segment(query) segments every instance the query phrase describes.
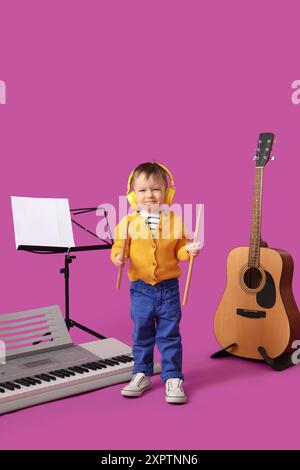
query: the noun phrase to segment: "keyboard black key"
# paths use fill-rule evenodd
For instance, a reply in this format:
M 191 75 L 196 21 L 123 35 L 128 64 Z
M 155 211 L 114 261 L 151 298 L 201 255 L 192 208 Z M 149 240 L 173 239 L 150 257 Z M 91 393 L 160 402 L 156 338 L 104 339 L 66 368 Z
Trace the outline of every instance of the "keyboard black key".
M 55 376 L 56 377 L 60 378 L 64 378 L 67 377 L 63 374 L 57 372 L 51 371 L 51 374 Z
M 9 382 L 12 383 L 12 386 L 13 384 L 16 389 L 21 389 L 22 387 L 18 384 L 14 382 Z
M 90 364 L 83 364 L 84 367 L 94 371 L 98 370 L 97 367 L 96 367 L 93 365 L 89 363 Z
M 83 368 L 85 367 L 79 366 L 75 366 L 77 370 L 82 372 L 83 373 L 89 372 L 88 371 L 88 369 Z
M 30 377 L 27 377 L 23 379 L 25 380 L 31 384 L 32 385 L 37 385 L 38 383 L 36 380 L 36 379 Z
M 64 373 L 68 374 L 70 376 L 74 376 L 76 375 L 75 372 L 65 369 L 61 369 L 58 371 L 62 371 Z
M 46 382 L 50 382 L 52 380 L 49 378 L 45 377 L 41 374 L 35 376 L 36 378 Z
M 66 370 L 70 370 L 76 373 L 82 374 L 85 372 L 83 371 L 80 369 L 77 368 L 79 367 L 74 366 L 70 367 Z
M 28 382 L 23 379 L 16 379 L 15 382 L 21 385 L 26 387 L 30 387 L 31 386 Z
M 45 374 L 38 374 L 40 375 L 36 375 L 35 377 L 42 380 L 42 381 L 51 382 L 52 380 L 52 378 L 51 378 Z
M 81 366 L 77 366 L 85 372 L 89 372 L 89 369 L 83 366 L 83 365 L 79 365 Z
M 97 364 L 101 365 L 103 368 L 107 368 L 107 364 L 106 364 L 102 361 L 97 361 Z
M 16 389 L 11 385 L 8 383 L 1 383 L 1 387 L 5 388 L 6 389 L 12 391 Z
M 103 365 L 96 363 L 90 363 L 90 365 L 94 367 L 98 370 L 104 369 L 105 368 L 104 365 Z
M 133 357 L 124 355 L 121 355 L 123 356 L 119 356 L 121 357 L 128 360 L 130 362 L 134 361 L 133 360 Z
M 14 390 L 21 388 L 18 384 L 14 384 L 13 382 L 6 382 L 6 384 L 12 386 Z
M 62 375 L 63 378 L 66 378 L 70 376 L 71 374 L 70 372 L 64 371 L 60 369 L 59 370 L 55 370 L 54 372 L 59 374 Z
M 22 378 L 22 380 L 30 386 L 34 385 L 36 384 L 32 382 L 32 381 L 25 378 Z
M 90 364 L 100 370 L 105 368 L 107 366 L 103 365 L 102 365 L 98 363 L 94 362 L 90 363 Z
M 29 378 L 26 377 L 25 379 L 30 379 L 34 381 L 35 381 L 36 384 L 40 384 L 43 382 L 41 380 L 36 378 L 37 377 L 27 377 Z
M 120 361 L 118 361 L 115 359 L 110 358 L 109 361 L 113 362 L 115 365 L 119 365 L 120 363 Z
M 92 362 L 91 365 L 94 365 L 97 369 L 101 370 L 99 369 L 103 369 L 107 367 L 103 364 L 104 365 L 102 365 L 96 362 Z
M 129 361 L 123 358 L 120 357 L 111 358 L 114 360 L 118 360 L 118 362 L 125 363 L 129 362 Z
M 114 366 L 116 365 L 113 361 L 106 359 L 104 360 L 102 360 L 100 361 L 110 366 Z
M 41 374 L 44 376 L 50 378 L 50 380 L 54 380 L 52 381 L 56 380 L 56 377 L 52 375 L 49 373 L 45 374 Z

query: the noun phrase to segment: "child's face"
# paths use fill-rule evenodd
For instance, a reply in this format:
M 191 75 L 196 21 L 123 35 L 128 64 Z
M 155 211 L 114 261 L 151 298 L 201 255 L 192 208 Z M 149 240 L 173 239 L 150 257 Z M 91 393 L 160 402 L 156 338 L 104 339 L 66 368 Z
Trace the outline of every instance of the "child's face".
M 165 182 L 160 178 L 158 178 L 152 175 L 147 180 L 145 173 L 141 173 L 139 176 L 134 179 L 133 185 L 139 207 L 144 210 L 150 212 L 155 212 L 159 210 L 159 205 L 164 203 L 165 199 Z

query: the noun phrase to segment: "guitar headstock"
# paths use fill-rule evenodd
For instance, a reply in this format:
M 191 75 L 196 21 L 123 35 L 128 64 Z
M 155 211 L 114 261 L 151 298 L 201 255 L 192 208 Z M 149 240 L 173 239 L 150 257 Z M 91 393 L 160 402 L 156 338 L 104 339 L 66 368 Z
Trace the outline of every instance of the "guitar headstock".
M 256 154 L 254 158 L 256 161 L 256 167 L 264 167 L 267 163 L 269 161 L 273 143 L 275 135 L 272 133 L 261 133 L 259 136 L 257 149 Z

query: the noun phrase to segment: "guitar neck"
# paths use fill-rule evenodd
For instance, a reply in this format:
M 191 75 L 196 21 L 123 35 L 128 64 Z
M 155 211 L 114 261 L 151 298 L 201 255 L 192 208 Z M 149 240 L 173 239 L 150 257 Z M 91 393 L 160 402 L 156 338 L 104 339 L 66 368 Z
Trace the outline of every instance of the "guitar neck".
M 256 171 L 255 175 L 253 197 L 252 211 L 251 230 L 250 238 L 249 251 L 248 265 L 251 267 L 258 267 L 260 262 L 260 252 L 261 230 L 262 203 L 263 168 L 264 167 L 256 167 Z

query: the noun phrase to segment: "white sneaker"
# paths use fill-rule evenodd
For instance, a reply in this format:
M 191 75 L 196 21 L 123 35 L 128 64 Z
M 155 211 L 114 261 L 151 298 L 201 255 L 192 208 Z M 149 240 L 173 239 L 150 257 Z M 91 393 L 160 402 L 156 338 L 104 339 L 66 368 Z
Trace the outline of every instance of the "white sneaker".
M 149 376 L 147 376 L 143 373 L 138 373 L 134 375 L 133 375 L 132 379 L 121 391 L 122 396 L 138 397 L 142 395 L 144 391 L 151 387 L 151 380 Z
M 171 378 L 166 381 L 166 401 L 169 403 L 184 403 L 187 401 L 187 397 L 182 387 L 182 380 L 178 378 Z

